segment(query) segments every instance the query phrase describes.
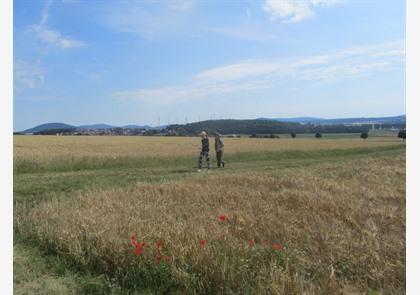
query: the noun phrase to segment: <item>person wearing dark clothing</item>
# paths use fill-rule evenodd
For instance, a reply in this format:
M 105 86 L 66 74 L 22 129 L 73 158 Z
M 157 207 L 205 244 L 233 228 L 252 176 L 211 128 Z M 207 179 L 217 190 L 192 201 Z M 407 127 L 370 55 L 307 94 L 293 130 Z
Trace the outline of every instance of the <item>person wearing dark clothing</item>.
M 207 134 L 204 130 L 201 134 L 202 138 L 201 141 L 202 145 L 201 150 L 198 161 L 198 172 L 200 172 L 202 168 L 202 165 L 203 157 L 205 157 L 207 162 L 207 168 L 209 172 L 210 170 L 210 165 L 209 146 L 209 139 Z
M 217 164 L 218 168 L 223 167 L 225 167 L 225 162 L 223 161 L 224 143 L 220 133 L 216 133 L 215 140 L 215 147 L 217 160 Z

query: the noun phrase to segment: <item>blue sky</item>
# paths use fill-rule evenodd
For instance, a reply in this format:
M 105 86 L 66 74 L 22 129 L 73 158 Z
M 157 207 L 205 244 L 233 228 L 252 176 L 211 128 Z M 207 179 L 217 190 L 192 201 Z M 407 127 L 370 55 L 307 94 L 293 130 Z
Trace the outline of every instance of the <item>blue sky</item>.
M 271 0 L 251 1 L 226 1 L 172 0 L 168 1 L 34 0 L 14 0 L 14 130 L 21 130 L 46 122 L 63 122 L 76 125 L 98 123 L 121 125 L 132 124 L 156 124 L 182 123 L 214 118 L 242 118 L 316 116 L 325 118 L 396 115 L 405 113 L 404 71 L 405 67 L 405 1 L 344 1 L 322 0 L 280 1 Z

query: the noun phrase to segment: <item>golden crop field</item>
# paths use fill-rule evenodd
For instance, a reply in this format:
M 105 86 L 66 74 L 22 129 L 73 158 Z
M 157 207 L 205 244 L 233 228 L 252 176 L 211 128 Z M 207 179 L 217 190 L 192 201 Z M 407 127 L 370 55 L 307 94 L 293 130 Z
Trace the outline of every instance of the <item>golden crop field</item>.
M 405 144 L 395 138 L 370 138 L 365 142 L 359 138 L 316 139 L 312 138 L 251 139 L 247 138 L 225 139 L 227 168 L 199 173 L 191 166 L 187 156 L 196 161 L 199 138 L 160 137 L 15 137 L 15 160 L 34 159 L 41 163 L 56 160 L 58 165 L 46 165 L 41 172 L 31 167 L 15 171 L 15 236 L 58 258 L 60 267 L 79 270 L 85 281 L 78 281 L 78 293 L 149 294 L 405 294 Z M 42 294 L 17 272 L 16 292 Z M 68 162 L 59 163 L 60 157 L 67 158 L 71 154 L 85 159 L 75 166 Z M 107 165 L 113 155 L 126 156 L 132 160 Z M 94 284 L 83 276 L 83 272 L 97 276 Z M 60 293 L 71 294 L 72 290 L 62 287 Z M 160 161 L 169 155 L 174 161 Z
M 14 159 L 26 158 L 38 160 L 60 157 L 155 157 L 168 157 L 189 156 L 197 154 L 201 143 L 199 137 L 171 137 L 121 136 L 117 137 L 113 136 L 14 136 Z M 380 147 L 401 144 L 401 140 L 395 136 L 370 138 L 365 142 L 359 138 L 338 138 L 330 139 L 298 138 L 292 139 L 287 134 L 283 138 L 277 139 L 229 138 L 225 138 L 226 149 L 224 153 L 229 154 L 241 152 L 258 152 L 269 151 L 302 150 L 341 149 L 373 147 Z M 211 139 L 211 149 L 213 149 L 214 139 Z

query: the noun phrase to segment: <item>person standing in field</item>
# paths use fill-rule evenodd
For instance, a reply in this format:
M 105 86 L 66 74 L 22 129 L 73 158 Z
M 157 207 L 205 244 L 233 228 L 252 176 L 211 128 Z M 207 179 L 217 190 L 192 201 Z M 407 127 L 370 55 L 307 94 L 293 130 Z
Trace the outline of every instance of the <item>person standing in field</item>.
M 198 161 L 198 172 L 200 172 L 202 168 L 202 165 L 203 157 L 205 157 L 207 162 L 207 168 L 209 173 L 210 171 L 210 165 L 209 146 L 209 139 L 207 133 L 204 131 L 201 132 L 201 137 L 202 137 L 201 141 L 202 147 L 201 145 L 201 150 Z
M 217 164 L 218 168 L 223 167 L 224 169 L 225 165 L 225 162 L 223 161 L 224 143 L 220 133 L 216 132 L 215 137 L 215 148 L 216 152 Z

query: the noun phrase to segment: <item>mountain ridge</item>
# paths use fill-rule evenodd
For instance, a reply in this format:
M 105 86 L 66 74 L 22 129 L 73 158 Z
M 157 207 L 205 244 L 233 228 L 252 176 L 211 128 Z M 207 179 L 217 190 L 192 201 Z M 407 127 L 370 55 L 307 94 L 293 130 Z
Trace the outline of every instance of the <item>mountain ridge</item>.
M 379 117 L 364 117 L 342 118 L 328 119 L 308 116 L 304 117 L 280 118 L 269 118 L 261 117 L 254 119 L 248 119 L 242 121 L 260 121 L 277 122 L 305 124 L 328 125 L 349 125 L 372 124 L 406 124 L 406 115 L 397 115 L 399 116 Z M 142 125 L 130 124 L 122 126 L 117 126 L 101 123 L 76 126 L 60 122 L 54 122 L 50 123 L 44 123 L 25 130 L 20 132 L 27 134 L 45 131 L 46 130 L 70 129 L 75 130 L 99 129 L 125 128 L 130 129 L 163 129 L 168 126 L 163 126 L 155 127 L 148 125 Z M 206 120 L 195 123 L 214 121 L 219 121 L 228 122 L 229 120 Z M 179 124 L 179 126 L 186 125 L 184 124 Z M 229 119 L 234 120 L 236 119 Z
M 62 130 L 66 129 L 77 130 L 102 129 L 124 128 L 137 129 L 152 129 L 153 127 L 146 125 L 134 125 L 134 124 L 122 126 L 115 126 L 107 124 L 100 123 L 96 124 L 85 125 L 75 126 L 60 122 L 55 122 L 51 123 L 47 123 L 41 124 L 25 130 L 21 131 L 21 133 L 27 134 L 45 131 L 48 130 Z

